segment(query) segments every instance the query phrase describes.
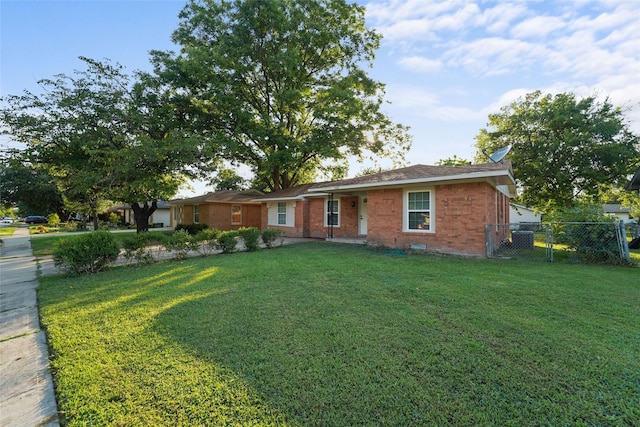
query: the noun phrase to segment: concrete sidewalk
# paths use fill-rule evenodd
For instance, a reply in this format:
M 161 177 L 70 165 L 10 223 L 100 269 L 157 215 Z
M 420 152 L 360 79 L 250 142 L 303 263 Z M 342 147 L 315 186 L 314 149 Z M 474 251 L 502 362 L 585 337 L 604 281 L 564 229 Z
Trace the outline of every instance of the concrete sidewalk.
M 4 244 L 0 249 L 0 427 L 29 426 L 59 426 L 57 409 L 51 375 L 49 369 L 48 353 L 45 334 L 40 328 L 36 294 L 38 283 L 36 261 L 32 254 L 28 228 L 20 228 L 10 237 L 3 237 Z

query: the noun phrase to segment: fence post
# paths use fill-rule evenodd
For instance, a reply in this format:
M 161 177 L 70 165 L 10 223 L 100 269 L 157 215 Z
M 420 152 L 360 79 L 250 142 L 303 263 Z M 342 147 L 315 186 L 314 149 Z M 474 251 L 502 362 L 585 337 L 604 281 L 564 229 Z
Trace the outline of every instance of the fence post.
M 487 258 L 492 258 L 493 256 L 493 241 L 491 231 L 491 225 L 489 224 L 485 224 L 485 254 Z
M 546 252 L 548 262 L 553 262 L 553 248 L 554 242 L 553 227 L 553 223 L 550 223 L 545 225 L 546 248 Z
M 627 262 L 631 262 L 628 244 L 626 236 L 626 229 L 623 221 L 621 220 L 617 223 L 617 227 L 618 244 L 620 249 L 620 253 L 621 259 Z

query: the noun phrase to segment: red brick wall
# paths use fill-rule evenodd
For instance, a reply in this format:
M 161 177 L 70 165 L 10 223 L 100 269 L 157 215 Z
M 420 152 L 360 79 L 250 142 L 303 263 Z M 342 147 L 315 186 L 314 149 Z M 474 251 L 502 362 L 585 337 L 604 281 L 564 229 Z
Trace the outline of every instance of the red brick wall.
M 405 245 L 398 242 L 398 237 L 402 237 L 402 233 L 403 189 L 388 189 L 386 190 L 378 190 L 368 191 L 367 196 L 368 201 L 367 212 L 367 244 L 378 246 L 401 247 Z
M 462 184 L 441 185 L 435 187 L 435 213 L 432 217 L 433 232 L 404 232 L 402 228 L 403 204 L 403 189 L 368 191 L 368 227 L 367 244 L 406 248 L 413 244 L 426 245 L 427 250 L 446 252 L 476 254 L 485 254 L 484 226 L 488 223 L 495 223 L 497 219 L 496 203 L 506 198 L 487 183 Z
M 186 225 L 194 223 L 193 222 L 193 205 L 185 205 L 183 208 L 182 219 L 181 223 Z
M 290 227 L 274 225 L 268 225 L 268 214 L 267 203 L 262 203 L 261 225 L 261 229 L 270 228 L 279 229 L 283 231 L 283 236 L 288 237 L 295 237 L 326 238 L 329 233 L 329 227 L 325 227 L 325 208 L 326 198 L 312 198 L 310 199 L 297 201 L 295 209 L 295 220 L 294 227 Z M 334 237 L 357 237 L 358 213 L 358 196 L 346 196 L 339 198 L 340 202 L 340 225 L 333 228 Z
M 212 228 L 216 228 L 222 230 L 235 230 L 242 227 L 255 227 L 260 228 L 261 222 L 261 209 L 259 205 L 238 205 L 226 203 L 216 203 L 214 204 L 201 205 L 200 209 L 201 213 L 201 222 L 203 221 L 202 218 L 203 207 L 206 207 L 207 217 L 207 225 Z M 232 224 L 232 206 L 242 206 L 242 215 L 240 224 Z
M 243 222 L 242 227 L 253 227 L 260 228 L 261 224 L 261 205 L 243 205 L 242 220 Z
M 242 205 L 242 220 L 241 224 L 231 224 L 231 219 L 232 205 L 225 203 L 204 203 L 199 205 L 199 223 L 208 225 L 210 228 L 214 228 L 222 230 L 233 230 L 242 227 L 255 227 L 260 228 L 261 224 L 261 205 Z M 182 224 L 188 225 L 193 223 L 193 205 L 184 205 L 183 210 L 183 219 Z
M 401 248 L 407 248 L 411 245 L 426 245 L 427 250 L 453 253 L 476 254 L 481 255 L 485 253 L 485 241 L 484 230 L 485 224 L 508 222 L 509 198 L 488 184 L 481 182 L 477 183 L 441 185 L 431 189 L 434 193 L 434 210 L 432 214 L 433 232 L 403 232 L 403 189 L 372 190 L 367 193 L 368 204 L 367 213 L 368 232 L 367 237 L 367 244 Z M 325 226 L 325 208 L 326 198 L 317 197 L 297 202 L 295 210 L 295 227 L 287 227 L 268 225 L 268 212 L 266 203 L 262 204 L 260 228 L 264 229 L 268 227 L 282 230 L 285 237 L 296 237 L 327 238 L 330 229 Z M 357 196 L 341 196 L 340 201 L 340 225 L 333 228 L 333 237 L 358 237 L 358 205 L 359 201 Z
M 269 214 L 268 203 L 262 203 L 261 208 L 262 209 L 260 225 L 262 231 L 266 228 L 274 228 L 278 230 L 282 230 L 282 235 L 285 237 L 309 237 L 308 232 L 309 222 L 304 219 L 308 217 L 309 202 L 305 200 L 298 200 L 296 203 L 294 215 L 294 225 L 291 227 L 280 225 L 269 224 Z M 278 205 L 278 202 L 269 202 L 274 208 Z
M 334 197 L 339 200 L 339 226 L 333 226 L 333 237 L 358 237 L 358 196 L 346 196 L 338 197 Z M 325 225 L 325 218 L 326 214 L 325 210 L 326 198 L 314 198 L 309 200 L 309 237 L 318 238 L 326 238 L 329 234 L 330 228 Z

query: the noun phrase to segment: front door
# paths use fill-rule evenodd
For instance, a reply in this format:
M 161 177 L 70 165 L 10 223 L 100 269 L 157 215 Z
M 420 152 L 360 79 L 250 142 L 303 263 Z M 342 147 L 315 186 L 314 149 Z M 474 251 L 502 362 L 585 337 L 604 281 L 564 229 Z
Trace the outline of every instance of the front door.
M 367 199 L 366 195 L 364 196 L 360 196 L 358 206 L 359 204 L 359 212 L 358 231 L 359 235 L 367 236 Z

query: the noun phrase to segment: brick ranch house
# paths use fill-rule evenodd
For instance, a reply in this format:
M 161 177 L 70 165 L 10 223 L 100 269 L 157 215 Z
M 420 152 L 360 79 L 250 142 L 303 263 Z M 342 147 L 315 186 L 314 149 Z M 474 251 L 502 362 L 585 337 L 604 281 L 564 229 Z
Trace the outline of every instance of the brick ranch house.
M 261 227 L 261 204 L 253 200 L 264 195 L 258 190 L 236 191 L 224 190 L 190 198 L 182 199 L 175 199 L 168 202 L 171 207 L 171 226 L 174 227 L 179 224 L 187 225 L 197 223 L 206 224 L 210 227 L 222 230 L 233 230 L 243 227 Z
M 515 183 L 510 162 L 452 167 L 417 165 L 355 178 L 324 183 L 304 185 L 268 194 L 254 200 L 262 203 L 260 228 L 280 228 L 286 237 L 336 238 L 361 239 L 370 245 L 398 248 L 416 248 L 448 253 L 485 254 L 485 224 L 509 223 L 509 200 L 515 193 Z
M 417 165 L 350 179 L 321 183 L 306 184 L 266 194 L 255 190 L 241 191 L 222 191 L 186 199 L 171 200 L 172 211 L 171 225 L 201 223 L 223 230 L 237 229 L 241 227 L 274 228 L 280 229 L 285 237 L 344 239 L 365 242 L 370 245 L 398 248 L 415 248 L 448 253 L 485 254 L 485 224 L 509 223 L 509 200 L 515 193 L 515 183 L 509 162 L 454 167 Z

